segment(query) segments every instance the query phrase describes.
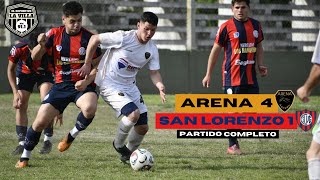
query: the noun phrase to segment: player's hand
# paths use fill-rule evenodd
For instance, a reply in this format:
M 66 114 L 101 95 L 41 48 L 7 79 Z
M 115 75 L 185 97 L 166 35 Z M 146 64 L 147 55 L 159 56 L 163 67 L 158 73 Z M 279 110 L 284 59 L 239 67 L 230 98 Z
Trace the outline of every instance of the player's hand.
M 265 66 L 261 65 L 259 67 L 258 65 L 259 72 L 261 76 L 262 77 L 263 77 L 267 76 L 268 72 L 267 70 L 269 69 Z
M 15 109 L 19 109 L 20 108 L 22 103 L 21 102 L 21 96 L 19 92 L 15 92 L 17 93 L 14 93 L 13 104 L 13 106 Z
M 82 79 L 84 80 L 80 80 L 75 83 L 75 89 L 79 91 L 84 91 L 88 85 L 89 84 L 86 79 Z
M 91 65 L 86 63 L 84 63 L 83 66 L 82 66 L 77 74 L 82 77 L 84 77 L 88 75 L 89 75 L 91 69 Z
M 204 88 L 209 88 L 211 79 L 211 77 L 207 75 L 203 78 L 202 83 L 202 84 Z
M 160 96 L 163 104 L 164 103 L 166 102 L 166 96 L 165 98 L 166 95 L 164 91 L 160 91 Z
M 40 33 L 42 34 L 39 34 L 37 39 L 38 43 L 42 46 L 46 46 L 45 45 L 47 41 L 47 39 L 45 33 Z
M 59 123 L 59 126 L 63 125 L 63 114 L 60 114 L 58 115 L 54 118 L 55 126 Z
M 305 103 L 309 102 L 309 98 L 308 97 L 310 96 L 311 92 L 307 90 L 304 86 L 301 86 L 297 91 L 297 95 L 301 101 Z

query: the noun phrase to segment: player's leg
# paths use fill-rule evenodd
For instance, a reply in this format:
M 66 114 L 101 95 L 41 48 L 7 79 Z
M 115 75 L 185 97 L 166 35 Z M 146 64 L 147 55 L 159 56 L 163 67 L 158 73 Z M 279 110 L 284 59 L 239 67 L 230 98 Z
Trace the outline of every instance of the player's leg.
M 111 105 L 113 109 L 117 111 L 117 116 L 123 115 L 120 121 L 119 120 L 119 124 L 115 138 L 113 142 L 113 145 L 115 149 L 120 155 L 120 160 L 123 162 L 127 163 L 130 157 L 131 153 L 131 151 L 126 147 L 125 142 L 131 129 L 135 125 L 138 120 L 140 116 L 140 112 L 138 107 L 131 98 L 130 95 L 134 95 L 134 93 L 130 92 L 126 93 L 120 86 L 119 88 L 113 87 L 114 88 L 104 89 L 100 89 L 100 93 L 105 102 L 106 102 Z
M 28 129 L 26 137 L 26 142 L 24 146 L 24 150 L 19 161 L 17 162 L 16 167 L 17 168 L 23 168 L 27 166 L 28 166 L 28 160 L 30 159 L 31 153 L 34 148 L 38 143 L 42 132 L 44 128 L 46 128 L 55 116 L 59 114 L 59 111 L 49 103 L 47 103 L 41 105 L 38 112 L 35 120 L 30 128 Z
M 18 138 L 19 143 L 18 145 L 12 153 L 12 155 L 17 155 L 22 153 L 23 152 L 23 148 L 25 141 L 25 137 L 27 132 L 28 120 L 27 112 L 29 99 L 31 92 L 29 92 L 25 90 L 18 90 L 18 92 L 20 95 L 21 100 L 20 98 L 21 105 L 19 109 L 16 109 L 16 131 Z
M 239 143 L 237 139 L 238 138 L 232 137 L 230 137 L 228 138 L 229 144 L 228 148 L 226 152 L 228 153 L 226 154 L 239 155 L 242 153 L 240 149 Z M 229 87 L 224 87 L 224 93 L 227 94 L 242 94 L 240 93 L 241 91 L 241 87 L 239 86 L 231 86 Z
M 46 154 L 51 152 L 52 148 L 52 144 L 53 128 L 53 119 L 49 124 L 44 130 L 44 141 L 43 146 L 39 151 L 40 154 Z M 49 78 L 47 81 L 46 76 L 41 77 L 40 82 L 37 83 L 40 84 L 38 87 L 39 88 L 41 101 L 43 101 L 45 97 L 51 89 L 53 84 L 53 79 L 51 74 L 51 81 Z
M 149 128 L 147 122 L 148 124 L 148 121 L 147 112 L 140 114 L 139 120 L 137 122 L 134 127 L 130 132 L 128 138 L 128 142 L 127 146 L 130 151 L 132 152 L 138 148 L 142 142 L 146 133 L 148 132 Z
M 316 126 L 313 135 L 313 139 L 311 143 L 310 147 L 307 152 L 306 155 L 308 163 L 308 169 L 309 179 L 320 179 L 320 130 L 319 126 Z
M 20 104 L 21 102 L 20 108 L 16 110 L 16 132 L 18 136 L 19 145 L 16 148 L 12 153 L 14 155 L 21 154 L 23 151 L 23 146 L 25 141 L 25 137 L 27 132 L 28 120 L 27 112 L 29 99 L 33 89 L 35 82 L 32 75 L 26 74 L 19 74 L 17 77 L 17 84 L 18 92 L 20 96 Z
M 80 108 L 81 112 L 79 113 L 74 127 L 60 143 L 59 142 L 58 148 L 60 152 L 62 152 L 68 149 L 76 137 L 79 133 L 81 131 L 85 130 L 91 123 L 95 115 L 96 109 L 97 111 L 97 105 L 98 97 L 93 87 L 88 87 L 86 91 L 84 92 L 80 92 L 78 96 L 75 101 L 76 101 L 76 105 Z

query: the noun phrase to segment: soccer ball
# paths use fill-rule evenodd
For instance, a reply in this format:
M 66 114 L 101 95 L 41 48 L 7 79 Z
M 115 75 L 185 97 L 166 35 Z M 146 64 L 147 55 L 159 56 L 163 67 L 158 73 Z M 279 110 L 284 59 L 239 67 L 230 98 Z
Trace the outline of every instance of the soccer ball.
M 154 164 L 154 160 L 153 156 L 148 150 L 144 149 L 137 149 L 131 154 L 130 159 L 130 163 L 131 167 L 135 170 L 150 170 Z

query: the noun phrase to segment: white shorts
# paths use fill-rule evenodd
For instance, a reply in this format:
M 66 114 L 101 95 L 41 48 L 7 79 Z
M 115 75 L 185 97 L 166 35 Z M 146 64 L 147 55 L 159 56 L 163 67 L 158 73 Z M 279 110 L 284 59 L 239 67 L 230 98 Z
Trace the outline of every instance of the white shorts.
M 109 87 L 100 87 L 100 94 L 104 101 L 108 103 L 116 112 L 118 118 L 121 114 L 121 109 L 126 105 L 131 102 L 133 102 L 138 108 L 140 112 L 140 114 L 147 112 L 147 108 L 144 102 L 141 94 L 137 86 L 135 85 L 129 87 L 127 86 L 121 86 L 117 85 L 113 86 L 109 85 Z

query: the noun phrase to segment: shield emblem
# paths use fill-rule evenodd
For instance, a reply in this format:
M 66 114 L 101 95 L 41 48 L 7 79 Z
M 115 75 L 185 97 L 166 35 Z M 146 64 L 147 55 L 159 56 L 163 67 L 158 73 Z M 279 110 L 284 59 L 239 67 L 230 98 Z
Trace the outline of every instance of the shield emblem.
M 316 111 L 313 111 L 305 110 L 303 111 L 296 111 L 296 119 L 299 126 L 302 130 L 307 131 L 311 129 L 314 125 L 316 120 Z
M 38 20 L 37 16 L 36 7 L 32 5 L 21 3 L 16 4 L 10 5 L 6 7 L 5 22 L 5 26 L 9 31 L 22 38 L 30 33 L 34 29 L 35 29 L 38 24 Z
M 149 58 L 151 54 L 148 52 L 145 53 L 145 58 L 148 59 Z
M 294 94 L 292 91 L 293 90 L 278 90 L 276 94 L 275 93 L 276 100 L 278 105 L 282 111 L 286 112 L 291 106 L 294 100 L 295 95 Z

